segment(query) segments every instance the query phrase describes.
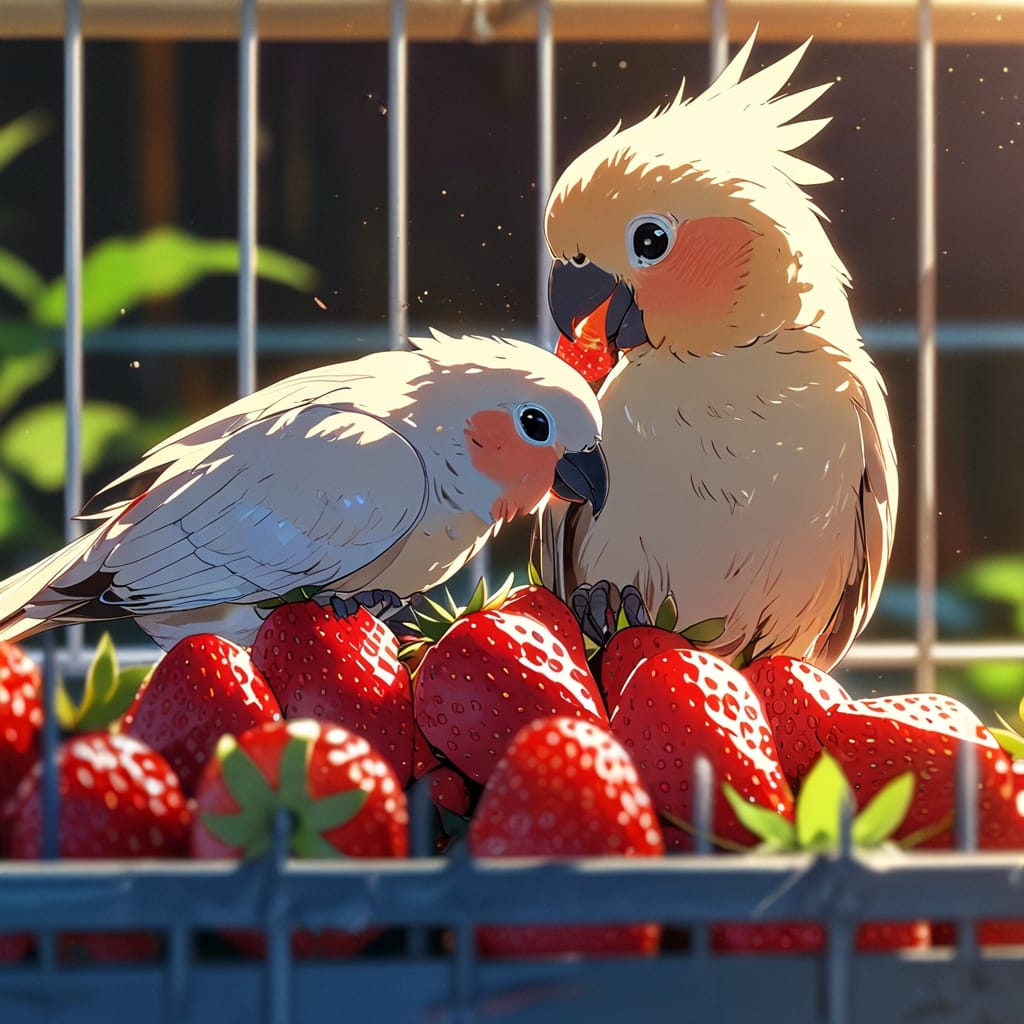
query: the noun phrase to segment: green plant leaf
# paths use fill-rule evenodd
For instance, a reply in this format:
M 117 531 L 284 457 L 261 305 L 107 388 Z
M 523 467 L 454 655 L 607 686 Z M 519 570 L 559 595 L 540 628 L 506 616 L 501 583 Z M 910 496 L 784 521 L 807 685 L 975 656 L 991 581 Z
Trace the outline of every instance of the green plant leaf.
M 1016 555 L 998 555 L 977 560 L 959 575 L 957 583 L 958 590 L 968 595 L 993 600 L 1006 602 L 1017 606 L 1024 605 L 1024 556 Z
M 830 755 L 823 753 L 804 779 L 796 804 L 795 817 L 797 842 L 800 849 L 818 852 L 833 849 L 838 845 L 842 801 L 849 790 L 849 786 L 840 766 Z
M 328 832 L 345 824 L 357 815 L 367 801 L 369 794 L 359 787 L 353 789 L 328 795 L 310 803 L 308 815 L 309 826 L 319 833 Z
M 0 128 L 0 170 L 2 170 L 22 153 L 34 145 L 49 133 L 51 125 L 51 117 L 42 110 L 34 110 L 21 115 Z
M 904 820 L 912 802 L 915 786 L 915 778 L 913 772 L 906 772 L 886 784 L 867 804 L 854 820 L 852 826 L 852 838 L 855 845 L 861 847 L 876 847 L 888 840 Z
M 65 477 L 65 436 L 66 410 L 62 402 L 49 402 L 34 406 L 19 415 L 0 432 L 0 461 L 19 474 L 40 490 L 49 492 L 58 491 L 63 485 Z M 136 417 L 128 408 L 106 402 L 86 402 L 83 408 L 82 425 L 82 462 L 84 473 L 92 472 L 100 463 L 107 443 L 113 438 L 134 428 Z
M 15 480 L 0 468 L 0 542 L 12 541 L 27 532 L 32 525 L 30 514 L 27 509 L 24 493 Z
M 0 248 L 0 288 L 4 289 L 25 306 L 30 307 L 45 286 L 45 281 L 31 265 L 8 249 Z
M 7 412 L 26 392 L 49 376 L 55 366 L 56 358 L 55 354 L 45 349 L 4 356 L 0 363 L 0 414 Z
M 741 824 L 760 839 L 768 848 L 779 851 L 793 850 L 796 846 L 796 834 L 793 824 L 777 812 L 746 800 L 728 783 L 723 783 L 722 788 L 727 801 Z
M 116 323 L 123 311 L 131 311 L 145 301 L 179 294 L 209 275 L 238 273 L 240 249 L 233 239 L 202 239 L 175 228 L 163 227 L 137 237 L 114 237 L 98 243 L 86 256 L 83 263 L 83 326 L 87 331 Z M 306 262 L 262 246 L 257 253 L 257 274 L 261 278 L 302 290 L 311 288 L 316 278 L 315 270 Z M 65 314 L 65 282 L 58 277 L 46 286 L 31 306 L 31 316 L 38 323 L 55 327 L 63 325 Z

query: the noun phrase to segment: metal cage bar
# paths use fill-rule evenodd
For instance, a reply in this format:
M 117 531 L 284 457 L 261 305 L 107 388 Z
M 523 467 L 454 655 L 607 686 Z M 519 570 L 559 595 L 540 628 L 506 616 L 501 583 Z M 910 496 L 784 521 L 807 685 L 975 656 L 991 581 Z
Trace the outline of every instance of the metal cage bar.
M 918 359 L 917 484 L 917 589 L 918 611 L 915 682 L 918 691 L 935 690 L 935 650 L 937 638 L 936 596 L 938 550 L 937 546 L 936 437 L 937 427 L 936 262 L 935 153 L 935 57 L 932 0 L 919 0 L 917 89 L 918 95 L 918 324 L 919 336 Z
M 238 205 L 239 257 L 238 306 L 238 392 L 241 397 L 256 390 L 257 368 L 257 300 L 256 295 L 257 183 L 258 65 L 257 0 L 242 0 L 238 50 L 239 56 L 238 82 Z

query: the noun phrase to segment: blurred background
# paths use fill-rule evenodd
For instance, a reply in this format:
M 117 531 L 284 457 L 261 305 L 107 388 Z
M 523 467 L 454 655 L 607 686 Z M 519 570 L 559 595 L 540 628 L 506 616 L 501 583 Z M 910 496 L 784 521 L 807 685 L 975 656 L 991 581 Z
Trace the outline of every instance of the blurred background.
M 232 239 L 237 231 L 237 43 L 89 41 L 85 50 L 86 494 L 91 494 L 164 434 L 235 397 L 237 289 Z M 1017 470 L 1024 429 L 1019 407 L 1024 368 L 1024 218 L 1018 192 L 1024 177 L 1024 55 L 1019 45 L 996 43 L 938 47 L 939 577 L 939 638 L 999 639 L 1024 636 L 1024 480 Z M 387 47 L 385 42 L 262 42 L 260 53 L 258 238 L 267 251 L 259 285 L 259 382 L 388 345 Z M 411 327 L 536 338 L 537 168 L 536 47 L 529 42 L 413 42 L 409 51 L 409 318 Z M 813 43 L 790 88 L 836 81 L 814 111 L 834 120 L 803 152 L 836 177 L 813 192 L 853 278 L 852 308 L 887 383 L 902 472 L 900 516 L 890 576 L 868 638 L 913 638 L 915 629 L 916 217 L 916 46 L 829 40 Z M 0 579 L 60 544 L 63 533 L 62 342 L 63 72 L 60 40 L 0 39 Z M 559 42 L 556 51 L 556 171 L 621 120 L 630 123 L 673 96 L 685 75 L 690 95 L 709 81 L 708 42 Z M 1024 690 L 1024 665 L 1013 663 L 940 670 L 940 688 L 964 697 L 980 711 L 1013 708 Z M 502 532 L 489 573 L 495 585 L 511 570 L 524 580 L 529 535 L 523 527 Z M 912 690 L 912 673 L 871 671 L 843 679 L 859 692 Z M 772 63 L 793 45 L 767 41 L 755 47 L 751 69 Z

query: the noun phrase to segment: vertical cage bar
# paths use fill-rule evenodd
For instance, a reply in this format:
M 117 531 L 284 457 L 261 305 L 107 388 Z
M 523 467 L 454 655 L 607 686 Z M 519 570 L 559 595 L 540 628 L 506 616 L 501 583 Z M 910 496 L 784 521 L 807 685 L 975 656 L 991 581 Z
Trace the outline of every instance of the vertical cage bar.
M 538 22 L 536 48 L 537 74 L 537 134 L 538 156 L 536 186 L 538 207 L 537 266 L 537 343 L 552 350 L 557 342 L 548 311 L 548 282 L 551 260 L 545 236 L 545 217 L 547 202 L 554 183 L 555 145 L 555 74 L 554 54 L 555 48 L 552 23 L 551 0 L 538 0 Z
M 709 77 L 712 82 L 724 69 L 728 61 L 728 25 L 727 4 L 726 0 L 709 0 L 710 34 L 710 44 Z
M 407 124 L 408 48 L 406 0 L 390 0 L 390 22 L 388 52 L 388 115 L 389 259 L 389 332 L 391 349 L 406 347 L 408 334 L 408 207 Z
M 239 261 L 238 304 L 238 395 L 248 395 L 256 388 L 256 307 L 257 161 L 258 45 L 256 0 L 242 0 L 238 82 L 238 204 Z
M 66 285 L 64 345 L 64 395 L 66 414 L 66 451 L 64 497 L 65 539 L 71 541 L 81 534 L 82 523 L 72 518 L 81 510 L 83 502 L 82 436 L 81 431 L 84 385 L 82 310 L 82 270 L 84 203 L 83 121 L 84 55 L 80 0 L 66 0 L 63 53 L 64 89 L 64 270 Z M 84 631 L 82 625 L 68 627 L 65 635 L 69 651 L 77 655 L 83 647 Z
M 933 13 L 931 0 L 918 0 L 918 17 L 918 359 L 917 484 L 918 488 L 917 547 L 918 620 L 917 625 L 918 659 L 915 678 L 918 691 L 933 691 L 935 687 L 934 649 L 937 637 L 936 600 L 937 572 L 937 537 L 936 450 L 937 396 L 935 170 L 935 57 L 933 33 Z

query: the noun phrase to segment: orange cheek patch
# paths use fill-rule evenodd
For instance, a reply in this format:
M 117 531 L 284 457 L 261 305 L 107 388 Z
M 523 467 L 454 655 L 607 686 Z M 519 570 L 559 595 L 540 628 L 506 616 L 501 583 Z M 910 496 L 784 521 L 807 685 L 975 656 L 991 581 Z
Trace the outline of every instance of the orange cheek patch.
M 670 308 L 681 314 L 715 316 L 729 312 L 735 303 L 737 293 L 744 285 L 757 232 L 734 218 L 708 217 L 684 223 L 680 226 L 673 249 L 663 261 L 655 266 L 636 271 L 636 295 L 641 308 Z
M 468 423 L 465 432 L 467 447 L 474 469 L 500 485 L 502 493 L 491 509 L 496 518 L 510 518 L 519 512 L 525 512 L 537 505 L 552 486 L 557 455 L 550 446 L 531 445 L 520 436 L 510 415 L 500 409 L 478 412 Z

